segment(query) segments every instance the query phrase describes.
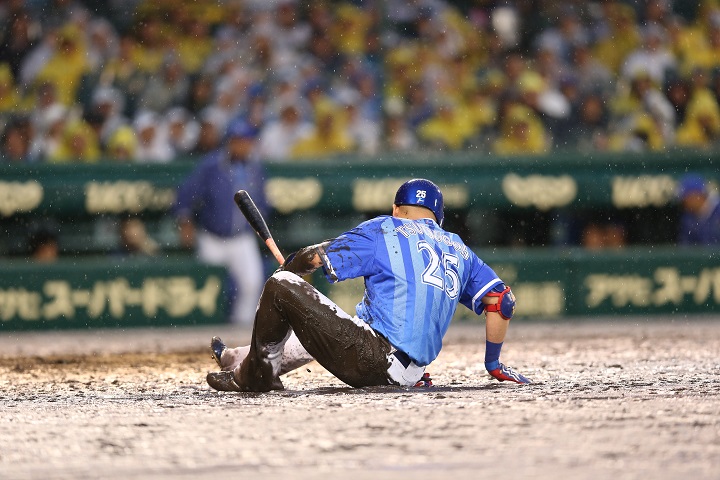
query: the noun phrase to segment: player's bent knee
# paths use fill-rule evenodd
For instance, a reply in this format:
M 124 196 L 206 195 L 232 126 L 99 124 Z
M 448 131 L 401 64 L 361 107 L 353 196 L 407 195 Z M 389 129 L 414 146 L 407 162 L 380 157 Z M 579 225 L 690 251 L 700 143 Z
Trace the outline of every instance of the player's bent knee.
M 509 286 L 506 286 L 501 283 L 488 292 L 486 296 L 498 298 L 496 304 L 486 305 L 486 312 L 496 312 L 500 314 L 500 316 L 506 320 L 510 320 L 514 316 L 516 305 L 516 299 Z
M 299 284 L 304 281 L 301 277 L 292 272 L 283 270 L 278 270 L 270 277 L 278 281 Z
M 283 292 L 288 293 L 291 291 L 297 291 L 299 286 L 300 287 L 307 283 L 299 276 L 289 271 L 277 271 L 268 279 L 265 285 L 265 290 L 274 294 L 277 294 Z

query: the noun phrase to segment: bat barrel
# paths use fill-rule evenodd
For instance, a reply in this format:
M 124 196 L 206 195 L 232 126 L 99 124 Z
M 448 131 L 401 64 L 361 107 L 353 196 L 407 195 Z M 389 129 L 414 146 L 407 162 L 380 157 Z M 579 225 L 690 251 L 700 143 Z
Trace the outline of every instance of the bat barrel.
M 239 190 L 234 195 L 234 200 L 250 225 L 267 246 L 273 255 L 280 264 L 284 264 L 284 258 L 274 241 L 264 218 L 247 191 L 243 190 Z

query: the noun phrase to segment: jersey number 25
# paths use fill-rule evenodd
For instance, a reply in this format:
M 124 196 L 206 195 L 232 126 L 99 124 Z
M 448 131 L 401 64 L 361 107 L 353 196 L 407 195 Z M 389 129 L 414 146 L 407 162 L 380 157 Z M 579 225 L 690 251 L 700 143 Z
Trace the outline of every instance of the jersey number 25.
M 435 250 L 427 241 L 422 240 L 417 243 L 418 253 L 424 251 L 428 253 L 429 262 L 423 272 L 421 278 L 423 283 L 445 291 L 446 294 L 452 299 L 456 298 L 460 289 L 460 281 L 457 269 L 459 265 L 459 260 L 457 256 L 447 252 L 443 252 L 441 259 Z

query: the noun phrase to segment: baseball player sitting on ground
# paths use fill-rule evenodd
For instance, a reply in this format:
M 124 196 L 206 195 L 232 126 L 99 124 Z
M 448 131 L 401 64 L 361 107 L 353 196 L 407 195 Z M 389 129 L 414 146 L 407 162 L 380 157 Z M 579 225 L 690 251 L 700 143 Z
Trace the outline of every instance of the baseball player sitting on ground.
M 403 184 L 397 191 L 391 216 L 378 216 L 331 240 L 304 248 L 293 254 L 267 281 L 258 304 L 250 346 L 228 349 L 217 336 L 211 340 L 212 355 L 223 371 L 208 373 L 207 382 L 214 389 L 228 391 L 266 391 L 283 388 L 280 376 L 315 360 L 342 381 L 354 387 L 389 385 L 413 386 L 431 383 L 425 369 L 437 356 L 457 305 L 461 303 L 478 314 L 486 313 L 486 341 L 485 368 L 497 380 L 527 383 L 531 381 L 499 362 L 500 351 L 515 307 L 515 299 L 509 287 L 454 234 L 441 229 L 444 217 L 442 193 L 433 182 L 415 178 Z M 365 278 L 365 292 L 353 318 L 301 278 L 320 267 L 331 283 L 361 276 Z

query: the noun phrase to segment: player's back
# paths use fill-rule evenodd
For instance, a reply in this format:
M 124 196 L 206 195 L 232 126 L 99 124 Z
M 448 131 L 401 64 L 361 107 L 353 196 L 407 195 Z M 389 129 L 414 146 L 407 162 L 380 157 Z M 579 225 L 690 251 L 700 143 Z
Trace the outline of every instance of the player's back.
M 372 327 L 387 337 L 394 346 L 406 352 L 419 364 L 426 364 L 433 360 L 439 352 L 445 334 L 459 302 L 467 292 L 468 283 L 475 268 L 482 263 L 456 234 L 445 231 L 431 219 L 410 220 L 393 217 L 379 217 L 372 222 L 377 236 L 373 271 L 366 275 L 366 296 L 357 308 L 358 315 L 370 323 Z M 493 271 L 488 281 L 493 281 L 496 277 Z
M 385 337 L 397 348 L 405 352 L 419 365 L 426 365 L 436 358 L 442 345 L 442 340 L 458 304 L 462 303 L 480 315 L 483 310 L 481 300 L 485 292 L 501 282 L 497 275 L 470 250 L 456 234 L 444 231 L 433 219 L 410 220 L 389 216 L 380 216 L 363 223 L 333 240 L 327 247 L 322 258 L 327 279 L 332 282 L 363 276 L 365 280 L 365 295 L 356 308 L 357 315 Z

